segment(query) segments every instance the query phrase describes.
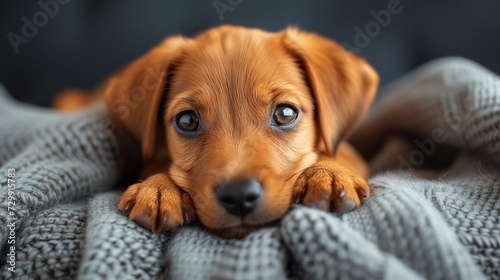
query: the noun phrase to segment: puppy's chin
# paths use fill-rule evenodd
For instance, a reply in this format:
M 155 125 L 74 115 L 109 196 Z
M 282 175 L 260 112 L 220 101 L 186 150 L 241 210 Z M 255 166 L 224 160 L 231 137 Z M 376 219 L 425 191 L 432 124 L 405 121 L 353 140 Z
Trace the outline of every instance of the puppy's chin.
M 268 225 L 273 224 L 271 223 L 267 223 L 269 224 L 253 225 L 245 224 L 241 224 L 237 226 L 227 228 L 217 229 L 210 229 L 210 231 L 219 236 L 224 238 L 231 239 L 240 239 L 245 237 L 252 232 L 262 228 Z

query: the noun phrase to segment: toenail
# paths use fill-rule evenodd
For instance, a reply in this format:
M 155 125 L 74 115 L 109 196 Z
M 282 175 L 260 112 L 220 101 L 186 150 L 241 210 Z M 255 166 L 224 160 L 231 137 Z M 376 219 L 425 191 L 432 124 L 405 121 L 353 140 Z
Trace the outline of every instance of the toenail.
M 354 200 L 350 199 L 346 199 L 341 201 L 341 204 L 337 212 L 341 213 L 346 212 L 353 210 L 356 206 L 356 202 Z
M 345 189 L 342 189 L 339 195 L 341 199 L 343 197 L 344 197 L 346 193 Z

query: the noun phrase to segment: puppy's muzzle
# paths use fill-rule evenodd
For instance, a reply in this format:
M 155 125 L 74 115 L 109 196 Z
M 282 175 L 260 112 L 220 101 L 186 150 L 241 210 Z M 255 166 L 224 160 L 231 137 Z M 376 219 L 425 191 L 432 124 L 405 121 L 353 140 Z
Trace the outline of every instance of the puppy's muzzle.
M 260 182 L 252 178 L 247 178 L 243 179 L 239 179 L 233 180 L 226 184 L 219 185 L 216 189 L 216 197 L 219 204 L 226 209 L 226 211 L 233 215 L 243 218 L 252 212 L 258 205 L 263 195 L 262 186 Z

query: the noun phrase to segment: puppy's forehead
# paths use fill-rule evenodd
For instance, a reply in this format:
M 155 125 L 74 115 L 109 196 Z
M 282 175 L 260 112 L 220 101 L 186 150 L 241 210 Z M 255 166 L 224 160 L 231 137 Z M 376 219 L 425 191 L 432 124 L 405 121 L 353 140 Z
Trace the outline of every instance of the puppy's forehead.
M 267 33 L 250 32 L 246 32 L 204 37 L 196 39 L 184 49 L 179 65 L 175 74 L 175 82 L 188 90 L 179 92 L 198 103 L 215 103 L 226 102 L 228 98 L 237 100 L 245 106 L 257 106 L 271 102 L 274 94 L 278 91 L 290 91 L 307 92 L 301 72 L 282 44 L 278 35 Z

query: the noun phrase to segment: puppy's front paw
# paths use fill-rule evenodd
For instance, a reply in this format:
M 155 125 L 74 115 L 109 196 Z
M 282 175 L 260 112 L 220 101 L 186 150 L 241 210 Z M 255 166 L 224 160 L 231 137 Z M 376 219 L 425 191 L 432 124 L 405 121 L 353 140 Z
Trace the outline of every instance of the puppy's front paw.
M 144 181 L 130 186 L 123 194 L 119 203 L 118 209 L 128 215 L 131 220 L 133 220 L 142 226 L 149 229 L 154 233 L 170 230 L 178 226 L 192 222 L 195 218 L 195 213 L 193 204 L 188 194 L 179 189 L 166 174 L 155 174 Z
M 325 210 L 325 211 L 346 212 L 358 207 L 370 196 L 370 190 L 366 182 L 363 178 L 347 168 L 340 165 L 333 160 L 327 160 L 319 162 L 303 171 L 299 176 L 295 184 L 294 189 L 293 202 L 300 202 L 305 205 Z

